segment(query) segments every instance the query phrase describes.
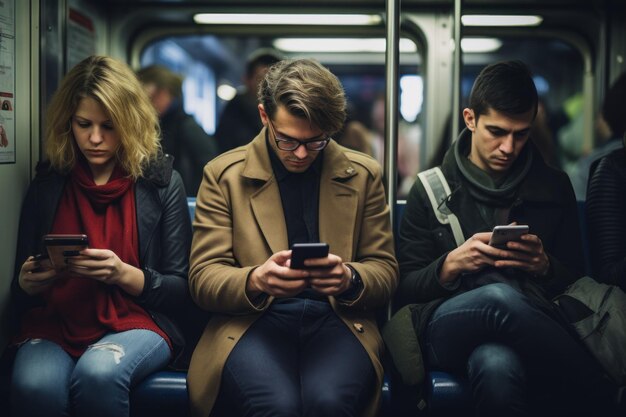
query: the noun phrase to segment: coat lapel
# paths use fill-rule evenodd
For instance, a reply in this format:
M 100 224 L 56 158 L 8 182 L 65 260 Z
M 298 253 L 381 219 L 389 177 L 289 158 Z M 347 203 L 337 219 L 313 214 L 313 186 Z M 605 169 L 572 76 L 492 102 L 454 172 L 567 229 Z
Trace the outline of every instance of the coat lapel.
M 264 238 L 272 253 L 287 249 L 288 243 L 288 238 L 278 185 L 274 176 L 265 139 L 265 127 L 251 144 L 248 152 L 245 166 L 242 173 L 244 177 L 264 183 L 251 197 L 251 204 L 255 219 L 261 230 Z
M 344 154 L 336 143 L 331 142 L 324 152 L 324 157 L 322 173 L 320 184 L 319 209 L 319 232 L 320 240 L 329 244 L 330 252 L 341 257 L 343 261 L 351 261 L 353 257 L 353 251 L 358 204 L 358 191 L 350 185 L 350 178 L 357 174 L 350 161 Z
M 264 185 L 257 193 L 252 196 L 251 201 L 252 208 L 255 218 L 272 253 L 276 253 L 278 251 L 287 249 L 288 241 L 287 232 L 282 208 L 281 199 L 276 181 L 272 178 L 269 182 Z M 279 204 L 275 204 L 278 200 Z

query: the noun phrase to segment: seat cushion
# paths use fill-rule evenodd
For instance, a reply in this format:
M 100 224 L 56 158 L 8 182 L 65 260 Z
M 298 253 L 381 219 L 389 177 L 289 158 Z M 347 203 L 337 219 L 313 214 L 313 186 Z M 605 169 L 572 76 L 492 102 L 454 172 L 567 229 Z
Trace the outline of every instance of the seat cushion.
M 188 397 L 186 380 L 187 372 L 160 371 L 150 375 L 135 387 L 132 389 L 130 402 L 131 404 L 131 414 L 133 417 L 142 416 L 149 416 L 153 417 L 164 416 L 183 416 L 188 415 L 189 411 Z

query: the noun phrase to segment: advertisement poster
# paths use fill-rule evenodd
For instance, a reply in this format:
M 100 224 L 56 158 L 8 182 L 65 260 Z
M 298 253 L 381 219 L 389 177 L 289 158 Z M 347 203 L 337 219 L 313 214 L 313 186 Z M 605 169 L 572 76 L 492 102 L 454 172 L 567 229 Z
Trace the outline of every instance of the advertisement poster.
M 67 31 L 67 70 L 69 70 L 85 58 L 95 53 L 95 31 L 93 22 L 89 17 L 70 7 Z
M 15 100 L 15 27 L 14 0 L 2 0 L 0 3 L 0 164 L 15 163 L 16 158 L 15 133 L 15 118 L 14 116 Z

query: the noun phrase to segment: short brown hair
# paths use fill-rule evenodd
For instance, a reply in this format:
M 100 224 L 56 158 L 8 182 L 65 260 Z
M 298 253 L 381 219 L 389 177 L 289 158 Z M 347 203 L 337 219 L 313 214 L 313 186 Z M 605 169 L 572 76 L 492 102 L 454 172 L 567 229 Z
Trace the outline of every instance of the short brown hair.
M 339 131 L 343 126 L 346 116 L 346 100 L 344 91 L 338 78 L 326 68 L 316 61 L 311 59 L 302 59 L 298 60 L 283 60 L 271 66 L 259 87 L 258 98 L 270 118 L 274 116 L 279 105 L 284 105 L 290 114 L 307 119 L 310 124 L 331 135 Z
M 183 78 L 179 75 L 173 72 L 167 68 L 159 65 L 151 65 L 146 67 L 142 68 L 137 71 L 137 76 L 142 84 L 153 84 L 160 90 L 167 90 L 172 97 L 180 99 L 182 96 L 182 90 Z
M 160 152 L 158 115 L 134 73 L 126 64 L 106 56 L 92 56 L 83 60 L 69 71 L 54 94 L 46 112 L 45 147 L 46 154 L 53 168 L 61 172 L 69 172 L 76 162 L 76 148 L 71 126 L 71 120 L 82 98 L 91 98 L 99 103 L 110 118 L 114 128 L 120 137 L 121 144 L 116 153 L 117 160 L 125 171 L 134 179 L 141 176 L 147 163 L 155 158 Z

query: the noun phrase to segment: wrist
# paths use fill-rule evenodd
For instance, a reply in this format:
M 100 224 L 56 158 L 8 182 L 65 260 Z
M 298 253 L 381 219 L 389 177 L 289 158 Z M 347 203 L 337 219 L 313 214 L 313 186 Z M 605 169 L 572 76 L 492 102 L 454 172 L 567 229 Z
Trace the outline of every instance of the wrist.
M 350 286 L 349 288 L 354 290 L 356 291 L 360 291 L 362 290 L 364 286 L 361 278 L 357 271 L 352 267 L 348 265 L 345 265 L 350 275 Z
M 449 253 L 443 262 L 440 269 L 439 274 L 439 280 L 441 284 L 448 284 L 452 282 L 457 278 L 461 271 L 456 268 L 454 261 L 450 259 L 450 255 Z
M 254 299 L 263 293 L 262 289 L 258 285 L 259 280 L 258 277 L 258 268 L 253 268 L 250 272 L 247 277 L 245 291 L 249 299 L 252 300 Z

